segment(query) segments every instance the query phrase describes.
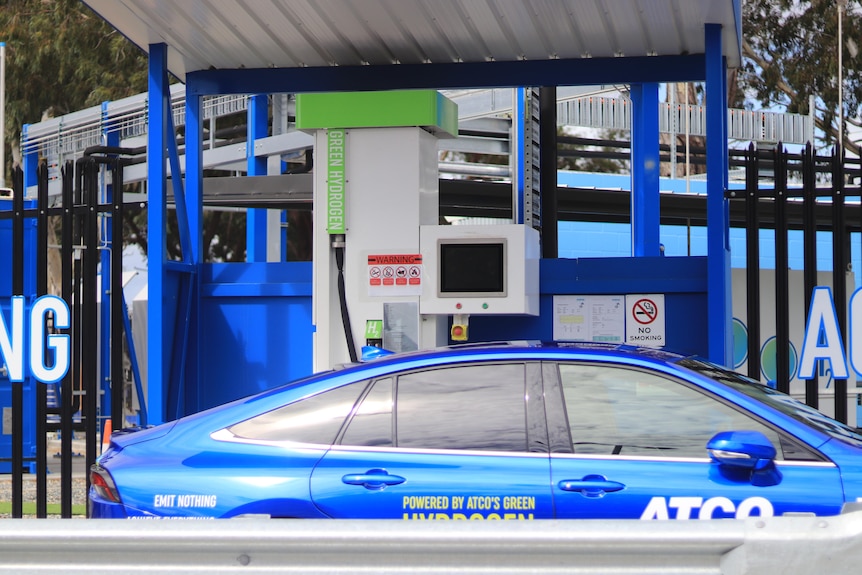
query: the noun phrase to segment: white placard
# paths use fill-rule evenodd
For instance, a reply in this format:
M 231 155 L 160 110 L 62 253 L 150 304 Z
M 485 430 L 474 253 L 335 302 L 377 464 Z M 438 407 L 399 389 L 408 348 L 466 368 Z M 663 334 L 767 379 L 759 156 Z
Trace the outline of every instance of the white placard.
M 621 295 L 558 295 L 553 298 L 554 311 L 553 322 L 553 337 L 555 341 L 623 343 L 625 332 L 625 297 Z

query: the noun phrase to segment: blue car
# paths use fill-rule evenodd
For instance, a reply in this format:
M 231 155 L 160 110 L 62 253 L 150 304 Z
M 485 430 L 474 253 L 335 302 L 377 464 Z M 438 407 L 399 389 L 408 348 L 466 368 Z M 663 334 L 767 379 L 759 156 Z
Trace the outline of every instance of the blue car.
M 788 515 L 835 515 L 862 507 L 862 434 L 777 391 L 705 361 L 658 350 L 621 346 L 513 343 L 470 345 L 384 357 L 320 374 L 156 427 L 114 433 L 109 446 L 92 469 L 88 513 L 95 518 L 228 518 L 252 516 L 278 518 L 395 518 L 409 520 L 512 520 L 621 518 L 651 520 L 740 518 Z

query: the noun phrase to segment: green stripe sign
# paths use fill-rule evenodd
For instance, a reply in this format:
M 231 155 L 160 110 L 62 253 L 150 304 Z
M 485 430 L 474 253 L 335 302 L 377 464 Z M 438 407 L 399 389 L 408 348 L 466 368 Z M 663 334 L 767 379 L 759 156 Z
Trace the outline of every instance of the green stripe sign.
M 346 234 L 345 215 L 345 170 L 346 132 L 342 129 L 329 129 L 327 136 L 327 230 L 329 234 Z
M 414 126 L 423 128 L 439 137 L 458 137 L 458 105 L 435 90 L 395 90 L 397 91 L 368 92 L 303 93 L 296 96 L 296 127 L 301 130 L 336 128 L 398 127 Z

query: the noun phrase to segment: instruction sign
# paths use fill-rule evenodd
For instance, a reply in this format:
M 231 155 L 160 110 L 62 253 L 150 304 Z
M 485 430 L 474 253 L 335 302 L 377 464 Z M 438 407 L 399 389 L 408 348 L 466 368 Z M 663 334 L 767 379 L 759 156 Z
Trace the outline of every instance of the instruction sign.
M 423 267 L 421 254 L 372 254 L 367 257 L 368 296 L 403 296 L 412 295 L 419 296 L 422 292 Z
M 664 294 L 629 294 L 625 296 L 626 306 L 626 336 L 625 343 L 635 345 L 651 347 L 663 347 L 666 343 L 665 309 Z
M 590 342 L 623 343 L 625 332 L 625 295 L 558 295 L 553 297 L 554 313 L 553 337 L 555 341 Z

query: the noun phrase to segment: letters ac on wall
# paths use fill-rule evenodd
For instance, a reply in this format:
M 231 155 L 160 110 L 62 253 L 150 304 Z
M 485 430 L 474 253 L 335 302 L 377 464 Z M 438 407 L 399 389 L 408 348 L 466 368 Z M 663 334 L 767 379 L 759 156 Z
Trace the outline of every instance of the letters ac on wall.
M 0 359 L 7 368 L 8 372 L 7 376 L 11 382 L 24 382 L 25 355 L 29 355 L 30 372 L 35 379 L 44 383 L 53 383 L 62 379 L 68 371 L 70 364 L 70 338 L 68 334 L 48 334 L 45 329 L 47 312 L 53 313 L 53 324 L 55 329 L 66 329 L 70 327 L 70 311 L 65 301 L 57 296 L 47 295 L 35 300 L 29 314 L 28 322 L 25 322 L 25 297 L 14 295 L 11 299 L 11 312 L 8 326 L 4 314 L 0 313 Z M 50 355 L 53 355 L 52 366 L 46 363 Z M 29 333 L 29 342 L 25 338 L 25 331 Z
M 840 331 L 833 297 L 830 287 L 816 286 L 813 291 L 804 337 L 798 372 L 799 379 L 813 379 L 816 374 L 817 362 L 821 360 L 830 361 L 834 379 L 847 379 L 849 375 L 845 346 Z M 862 287 L 852 294 L 849 304 L 849 346 L 850 362 L 855 373 L 862 378 Z

